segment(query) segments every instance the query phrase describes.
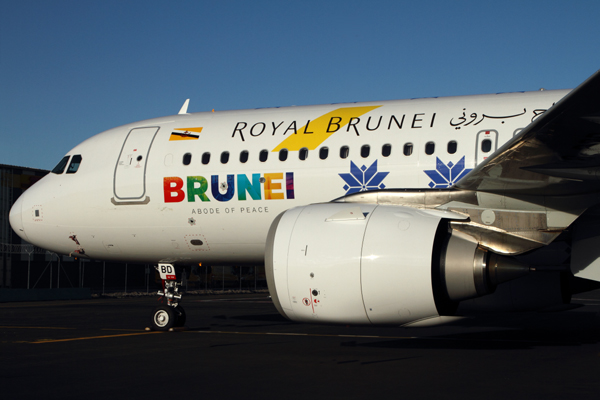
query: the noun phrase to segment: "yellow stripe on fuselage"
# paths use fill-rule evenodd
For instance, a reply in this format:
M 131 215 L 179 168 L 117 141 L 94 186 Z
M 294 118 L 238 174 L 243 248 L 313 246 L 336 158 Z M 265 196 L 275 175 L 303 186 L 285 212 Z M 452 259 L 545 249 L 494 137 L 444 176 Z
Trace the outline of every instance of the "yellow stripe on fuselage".
M 296 134 L 291 135 L 284 140 L 275 148 L 271 151 L 276 152 L 283 148 L 286 148 L 291 151 L 297 151 L 305 147 L 310 150 L 314 150 L 333 134 L 348 124 L 352 118 L 357 118 L 381 106 L 375 106 L 351 107 L 340 108 L 323 115 L 312 121 L 298 130 Z

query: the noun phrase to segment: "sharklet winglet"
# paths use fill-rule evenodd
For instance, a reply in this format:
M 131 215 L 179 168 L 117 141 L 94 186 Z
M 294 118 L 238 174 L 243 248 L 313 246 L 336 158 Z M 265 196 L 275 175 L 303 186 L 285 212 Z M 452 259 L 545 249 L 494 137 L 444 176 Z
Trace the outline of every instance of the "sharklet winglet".
M 177 113 L 180 114 L 187 114 L 187 111 L 190 99 L 186 99 L 179 112 Z

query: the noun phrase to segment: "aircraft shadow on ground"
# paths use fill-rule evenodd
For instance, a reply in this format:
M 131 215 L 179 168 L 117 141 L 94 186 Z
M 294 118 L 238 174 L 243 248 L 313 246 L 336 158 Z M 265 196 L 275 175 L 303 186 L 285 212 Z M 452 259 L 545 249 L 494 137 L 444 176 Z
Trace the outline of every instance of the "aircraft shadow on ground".
M 355 340 L 342 339 L 340 346 L 352 346 L 406 349 L 414 348 L 429 349 L 514 350 L 524 350 L 543 347 L 581 346 L 600 342 L 600 317 L 596 312 L 532 312 L 489 314 L 461 320 L 442 326 L 423 328 L 357 326 L 357 336 L 378 335 L 382 338 L 372 340 L 359 337 Z M 211 326 L 218 325 L 221 327 L 260 328 L 268 329 L 273 326 L 301 326 L 305 324 L 290 321 L 275 312 L 270 314 L 240 315 L 215 315 L 210 318 Z M 330 335 L 339 330 L 340 325 L 317 325 Z M 240 325 L 240 322 L 256 322 L 251 325 Z M 400 337 L 397 339 L 386 339 L 386 337 Z M 197 330 L 211 329 L 208 326 Z M 224 323 L 213 323 L 220 321 Z
M 411 339 L 402 339 L 362 343 L 342 342 L 341 345 L 353 345 L 365 347 L 408 349 L 412 348 L 431 349 L 460 349 L 483 350 L 524 350 L 539 347 L 551 347 L 580 346 L 588 344 L 594 344 L 599 341 L 600 329 L 595 329 L 583 332 L 577 332 L 572 336 L 568 332 L 553 332 L 549 333 L 545 331 L 508 331 L 502 330 L 496 331 L 442 336 L 418 337 Z
M 495 349 L 499 350 L 514 349 L 529 349 L 546 346 L 555 347 L 588 345 L 600 342 L 600 315 L 594 312 L 560 313 L 541 313 L 531 312 L 495 315 L 489 315 L 461 320 L 448 325 L 432 328 L 402 328 L 402 335 L 413 339 L 404 339 L 372 342 L 356 345 L 371 347 L 400 348 L 457 349 Z M 452 333 L 448 331 L 459 329 L 463 332 Z

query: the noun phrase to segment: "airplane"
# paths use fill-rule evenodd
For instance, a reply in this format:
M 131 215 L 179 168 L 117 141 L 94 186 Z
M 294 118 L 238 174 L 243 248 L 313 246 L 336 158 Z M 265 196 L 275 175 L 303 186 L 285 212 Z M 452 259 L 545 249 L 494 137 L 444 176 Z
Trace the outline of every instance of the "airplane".
M 269 293 L 277 310 L 289 320 L 316 323 L 369 324 L 424 326 L 454 321 L 460 303 L 491 299 L 484 308 L 506 300 L 526 307 L 536 304 L 545 293 L 568 303 L 572 277 L 594 283 L 600 281 L 600 236 L 597 232 L 600 197 L 600 70 L 575 89 L 337 104 L 187 113 L 189 98 L 177 114 L 128 124 L 97 134 L 71 149 L 50 173 L 22 194 L 10 210 L 10 226 L 24 240 L 56 253 L 85 258 L 153 263 L 160 273 L 167 303 L 152 312 L 152 329 L 166 330 L 186 323 L 176 271 L 188 265 L 265 265 Z M 533 272 L 555 271 L 552 279 L 529 279 Z M 557 242 L 568 256 L 556 257 Z

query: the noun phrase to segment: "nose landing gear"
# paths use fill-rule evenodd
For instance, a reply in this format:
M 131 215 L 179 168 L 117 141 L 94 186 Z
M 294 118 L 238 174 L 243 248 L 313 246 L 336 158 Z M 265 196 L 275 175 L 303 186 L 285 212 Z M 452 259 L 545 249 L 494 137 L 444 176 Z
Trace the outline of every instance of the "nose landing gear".
M 157 307 L 152 314 L 151 327 L 152 330 L 167 331 L 175 327 L 183 327 L 186 320 L 186 315 L 184 310 L 179 304 L 183 295 L 180 292 L 181 283 L 177 282 L 175 267 L 171 264 L 160 264 L 155 267 L 159 272 L 163 285 L 163 290 L 158 292 L 158 295 L 163 297 L 167 300 L 167 304 Z

